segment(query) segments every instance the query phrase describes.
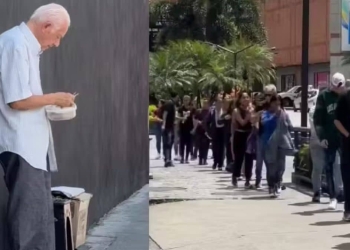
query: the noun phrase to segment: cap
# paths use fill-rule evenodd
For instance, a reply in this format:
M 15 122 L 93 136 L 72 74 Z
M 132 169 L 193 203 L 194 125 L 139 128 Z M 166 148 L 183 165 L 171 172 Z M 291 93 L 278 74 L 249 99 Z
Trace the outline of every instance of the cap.
M 345 86 L 345 78 L 343 74 L 336 72 L 338 73 L 336 73 L 332 76 L 332 80 L 331 83 L 333 87 L 341 87 Z

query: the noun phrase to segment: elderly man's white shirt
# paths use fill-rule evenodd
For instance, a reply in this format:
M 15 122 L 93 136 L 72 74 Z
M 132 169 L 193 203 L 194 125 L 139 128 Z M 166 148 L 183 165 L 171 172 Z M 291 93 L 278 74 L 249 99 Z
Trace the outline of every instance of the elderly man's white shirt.
M 57 167 L 53 144 L 51 127 L 46 115 L 45 109 L 41 108 L 33 110 L 21 111 L 11 109 L 8 104 L 28 98 L 34 95 L 43 95 L 41 83 L 39 65 L 41 50 L 41 46 L 26 24 L 22 24 L 11 29 L 0 35 L 0 126 L 1 130 L 0 137 L 0 153 L 7 151 L 15 153 L 19 155 L 35 168 L 47 171 L 47 157 L 49 157 L 50 167 L 50 171 L 56 171 Z

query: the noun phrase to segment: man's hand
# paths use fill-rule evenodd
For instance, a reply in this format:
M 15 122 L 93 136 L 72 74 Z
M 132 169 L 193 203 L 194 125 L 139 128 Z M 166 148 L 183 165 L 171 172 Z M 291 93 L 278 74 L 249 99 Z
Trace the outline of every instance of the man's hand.
M 53 93 L 52 96 L 54 105 L 64 108 L 62 107 L 70 107 L 74 105 L 75 96 L 73 94 L 61 92 L 57 92 L 59 93 Z
M 324 140 L 320 141 L 321 146 L 325 148 L 328 148 L 328 142 L 325 138 Z

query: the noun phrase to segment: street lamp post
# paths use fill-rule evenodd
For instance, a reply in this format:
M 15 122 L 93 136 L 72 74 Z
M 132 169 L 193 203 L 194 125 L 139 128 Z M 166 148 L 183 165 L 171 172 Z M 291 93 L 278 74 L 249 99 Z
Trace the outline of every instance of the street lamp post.
M 301 84 L 302 88 L 301 95 L 301 126 L 303 127 L 307 127 L 307 118 L 308 102 L 307 98 L 308 98 L 308 84 L 309 58 L 309 23 L 310 5 L 310 1 L 308 0 L 303 0 L 302 17 L 302 57 L 301 80 L 302 80 Z
M 247 50 L 256 45 L 257 44 L 252 44 L 242 49 L 237 51 L 233 51 L 226 48 L 222 46 L 215 44 L 214 44 L 210 42 L 205 42 L 205 43 L 213 46 L 228 52 L 232 54 L 233 54 L 234 58 L 234 77 L 237 78 L 237 56 L 238 54 Z M 270 50 L 274 51 L 276 49 L 275 47 L 271 47 Z

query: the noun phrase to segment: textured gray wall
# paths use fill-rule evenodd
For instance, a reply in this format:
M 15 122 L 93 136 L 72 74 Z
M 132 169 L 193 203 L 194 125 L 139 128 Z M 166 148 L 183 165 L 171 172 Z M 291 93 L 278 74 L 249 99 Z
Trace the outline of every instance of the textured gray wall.
M 42 83 L 45 92 L 58 91 L 67 91 L 81 93 L 77 99 L 78 113 L 74 120 L 67 122 L 58 122 L 53 124 L 57 158 L 60 172 L 53 177 L 54 185 L 62 185 L 83 187 L 94 195 L 90 208 L 89 224 L 95 222 L 113 207 L 125 199 L 148 182 L 149 163 L 148 158 L 148 76 L 148 0 L 59 0 L 55 2 L 65 6 L 71 14 L 72 26 L 58 49 L 46 52 L 42 56 L 41 63 Z M 1 0 L 0 5 L 0 33 L 26 20 L 37 7 L 48 2 L 44 0 Z M 0 183 L 0 250 L 7 250 L 5 237 L 5 215 L 7 192 L 1 178 Z

